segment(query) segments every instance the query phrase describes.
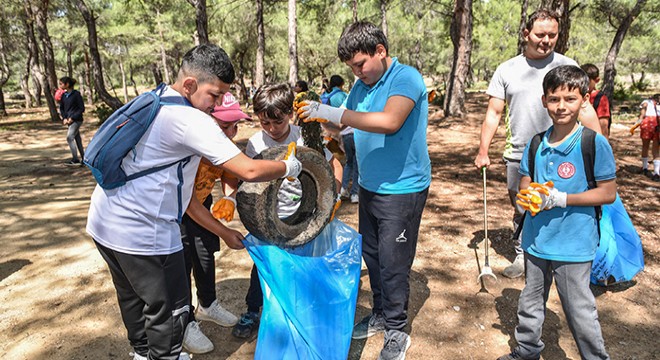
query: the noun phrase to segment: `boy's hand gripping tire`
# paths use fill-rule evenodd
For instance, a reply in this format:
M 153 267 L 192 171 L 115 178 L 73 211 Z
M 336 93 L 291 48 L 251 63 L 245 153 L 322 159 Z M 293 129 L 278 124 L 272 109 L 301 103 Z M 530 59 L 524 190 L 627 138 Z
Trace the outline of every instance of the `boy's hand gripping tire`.
M 300 246 L 315 238 L 330 221 L 335 203 L 336 185 L 332 169 L 325 157 L 315 150 L 300 146 L 297 150 L 296 156 L 302 164 L 302 171 L 298 177 L 302 185 L 302 197 L 300 205 L 297 211 L 286 219 L 278 219 L 277 212 L 278 192 L 283 179 L 273 180 L 269 182 L 251 183 L 244 182 L 240 186 L 236 196 L 238 213 L 244 226 L 251 234 L 260 239 L 279 246 L 290 247 Z M 287 152 L 287 146 L 280 146 L 267 149 L 255 157 L 270 160 L 282 160 Z

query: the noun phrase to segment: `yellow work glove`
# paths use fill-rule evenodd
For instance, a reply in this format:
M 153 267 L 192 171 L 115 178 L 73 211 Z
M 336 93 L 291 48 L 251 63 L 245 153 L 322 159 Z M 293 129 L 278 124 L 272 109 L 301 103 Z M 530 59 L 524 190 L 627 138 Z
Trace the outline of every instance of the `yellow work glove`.
M 217 220 L 223 219 L 230 223 L 233 219 L 236 205 L 236 201 L 233 197 L 225 196 L 214 204 L 212 208 L 212 214 Z
M 634 125 L 629 129 L 630 135 L 634 135 L 635 130 L 642 124 L 640 123 L 638 123 Z
M 557 207 L 565 208 L 567 195 L 565 192 L 558 191 L 551 180 L 543 184 L 532 182 L 528 188 L 521 190 L 517 195 L 518 200 L 515 202 L 525 210 L 530 212 L 532 216 L 534 216 L 541 211 Z
M 286 166 L 286 171 L 283 177 L 290 181 L 294 181 L 297 176 L 299 175 L 302 170 L 302 166 L 301 162 L 297 159 L 296 154 L 296 142 L 291 142 L 288 146 L 286 154 L 283 160 Z
M 340 207 L 342 202 L 340 196 L 340 194 L 337 194 L 337 196 L 336 201 L 331 214 L 330 221 L 333 221 L 335 217 L 337 211 Z

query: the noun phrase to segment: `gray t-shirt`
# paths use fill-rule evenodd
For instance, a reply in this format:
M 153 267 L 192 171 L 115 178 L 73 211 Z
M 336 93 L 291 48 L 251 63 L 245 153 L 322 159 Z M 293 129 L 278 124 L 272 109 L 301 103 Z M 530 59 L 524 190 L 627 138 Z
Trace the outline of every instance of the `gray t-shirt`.
M 508 110 L 505 118 L 506 130 L 506 143 L 504 153 L 505 158 L 513 160 L 520 160 L 526 145 L 534 135 L 546 130 L 552 125 L 552 121 L 542 103 L 541 98 L 543 94 L 542 84 L 544 76 L 553 68 L 563 65 L 578 65 L 575 61 L 554 51 L 550 56 L 540 60 L 527 59 L 522 54 L 510 59 L 499 65 L 494 74 L 488 87 L 487 94 L 506 101 Z

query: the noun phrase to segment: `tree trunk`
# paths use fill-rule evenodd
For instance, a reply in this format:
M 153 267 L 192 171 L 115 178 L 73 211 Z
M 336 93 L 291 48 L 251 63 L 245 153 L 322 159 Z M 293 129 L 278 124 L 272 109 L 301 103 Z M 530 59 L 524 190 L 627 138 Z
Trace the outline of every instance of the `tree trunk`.
M 616 75 L 616 70 L 615 65 L 617 57 L 628 30 L 635 19 L 641 12 L 647 1 L 648 0 L 637 0 L 636 3 L 632 9 L 626 16 L 620 24 L 617 30 L 611 46 L 607 54 L 604 67 L 604 77 L 603 86 L 600 90 L 611 100 L 614 89 L 614 83 Z
M 157 64 L 153 63 L 151 65 L 152 74 L 154 78 L 154 81 L 156 86 L 162 83 L 163 82 L 162 73 L 158 67 Z
M 84 75 L 84 79 L 87 85 L 87 102 L 89 106 L 93 105 L 94 101 L 94 87 L 92 78 L 91 73 L 92 75 L 91 65 L 90 63 L 88 51 L 84 51 L 85 65 Z
M 165 48 L 165 41 L 162 27 L 160 19 L 161 13 L 160 15 L 160 10 L 156 9 L 156 15 L 157 27 L 160 41 L 159 44 L 161 56 L 161 60 L 163 71 L 165 78 L 165 82 L 170 85 L 171 81 L 169 71 L 167 64 L 167 56 Z
M 353 0 L 353 22 L 357 22 L 358 20 L 358 4 L 357 0 Z
M 265 49 L 265 36 L 263 18 L 263 0 L 256 0 L 256 6 L 257 36 L 258 34 L 257 43 L 257 49 L 255 69 L 255 79 L 254 81 L 257 88 L 263 85 L 265 80 L 265 69 L 264 65 Z
M 570 12 L 569 0 L 542 0 L 542 7 L 545 8 L 550 9 L 558 13 L 560 17 L 559 22 L 559 29 L 557 42 L 554 51 L 564 54 L 569 50 L 570 20 L 569 14 Z
M 65 44 L 66 55 L 67 75 L 67 76 L 72 77 L 73 75 L 72 54 L 73 48 L 73 44 L 69 42 Z M 81 81 L 81 85 L 83 82 L 85 81 Z
M 114 110 L 119 109 L 122 105 L 120 100 L 110 95 L 105 88 L 105 85 L 100 54 L 98 50 L 96 26 L 94 15 L 89 9 L 83 0 L 75 0 L 75 4 L 81 13 L 87 26 L 88 34 L 89 51 L 92 59 L 92 63 L 94 83 L 94 87 L 98 95 L 104 103 Z
M 5 52 L 3 37 L 0 33 L 0 116 L 7 116 L 5 105 L 4 96 L 2 89 L 8 80 L 11 73 Z
M 29 110 L 32 106 L 32 96 L 29 89 L 29 66 L 27 66 L 26 72 L 25 74 L 21 74 L 20 78 L 20 82 L 21 88 L 23 92 L 25 103 L 25 108 Z M 28 58 L 27 62 L 29 63 L 30 61 Z
M 59 122 L 60 118 L 54 98 L 54 93 L 58 85 L 57 77 L 55 71 L 55 61 L 51 42 L 47 27 L 47 14 L 48 0 L 37 1 L 35 6 L 33 1 L 26 2 L 25 6 L 31 8 L 31 12 L 36 25 L 36 29 L 42 44 L 44 64 L 45 73 L 43 79 L 42 84 L 51 119 L 54 122 Z
M 41 84 L 46 81 L 40 67 L 39 51 L 34 32 L 33 15 L 30 6 L 26 3 L 23 5 L 27 15 L 24 19 L 26 34 L 28 56 L 29 62 L 29 68 L 32 74 L 32 80 L 35 90 L 34 94 L 35 104 L 38 108 L 42 105 L 41 98 L 42 87 Z
M 380 4 L 381 22 L 381 28 L 385 36 L 387 37 L 388 28 L 387 23 L 387 0 L 380 0 Z
M 122 81 L 122 89 L 123 91 L 124 103 L 128 103 L 128 93 L 126 77 L 126 73 L 124 67 L 123 61 L 121 55 L 118 59 L 119 65 Z
M 450 33 L 454 49 L 452 71 L 450 76 L 449 87 L 446 92 L 444 108 L 445 112 L 445 116 L 463 116 L 465 112 L 465 91 L 467 87 L 467 79 L 469 75 L 471 63 L 472 41 L 472 26 L 473 22 L 472 5 L 472 0 L 457 0 L 455 4 L 453 17 L 450 29 Z
M 208 33 L 208 26 L 207 5 L 206 0 L 186 0 L 195 8 L 196 16 L 196 30 L 195 43 L 196 45 L 205 44 L 209 44 Z
M 297 41 L 297 23 L 296 4 L 296 0 L 288 0 L 288 39 L 289 61 L 290 66 L 289 71 L 289 83 L 293 86 L 298 80 L 298 64 Z
M 525 40 L 523 36 L 524 31 L 526 27 L 527 13 L 529 2 L 528 0 L 522 0 L 521 9 L 521 18 L 519 27 L 518 38 L 518 46 L 516 55 L 523 53 L 525 48 Z

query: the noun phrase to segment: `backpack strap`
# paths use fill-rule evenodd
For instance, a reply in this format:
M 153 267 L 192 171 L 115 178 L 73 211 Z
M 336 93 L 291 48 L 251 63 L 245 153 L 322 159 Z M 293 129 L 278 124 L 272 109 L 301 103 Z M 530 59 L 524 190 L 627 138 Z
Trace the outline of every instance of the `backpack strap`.
M 530 177 L 534 182 L 535 162 L 535 157 L 543 137 L 546 132 L 544 131 L 533 136 L 531 140 L 528 155 L 528 166 Z M 514 231 L 513 239 L 517 239 L 521 234 L 525 218 L 527 213 L 525 212 L 515 232 Z
M 595 97 L 594 98 L 593 106 L 594 110 L 598 110 L 597 109 L 604 94 L 602 91 L 599 91 Z
M 583 164 L 588 185 L 588 189 L 593 189 L 597 187 L 594 171 L 595 159 L 595 144 L 596 132 L 586 127 L 583 130 L 581 140 L 581 145 Z M 602 216 L 602 211 L 601 206 L 595 206 L 595 213 L 598 225 L 598 232 L 600 238 L 600 228 L 599 223 Z

